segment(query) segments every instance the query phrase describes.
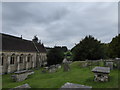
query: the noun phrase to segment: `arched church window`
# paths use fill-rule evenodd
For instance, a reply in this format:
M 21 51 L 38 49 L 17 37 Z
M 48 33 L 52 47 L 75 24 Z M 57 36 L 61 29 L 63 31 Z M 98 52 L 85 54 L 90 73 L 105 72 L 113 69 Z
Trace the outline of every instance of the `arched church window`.
M 20 63 L 23 63 L 24 58 L 22 53 L 20 56 Z
M 1 64 L 2 66 L 4 63 L 4 54 L 2 52 L 2 56 L 1 59 L 2 57 Z
M 4 61 L 4 57 L 2 55 L 2 61 L 1 65 L 3 65 Z
M 31 60 L 31 55 L 29 54 L 27 58 L 27 62 L 30 62 Z
M 11 55 L 10 64 L 14 64 L 15 58 L 15 54 L 13 54 Z

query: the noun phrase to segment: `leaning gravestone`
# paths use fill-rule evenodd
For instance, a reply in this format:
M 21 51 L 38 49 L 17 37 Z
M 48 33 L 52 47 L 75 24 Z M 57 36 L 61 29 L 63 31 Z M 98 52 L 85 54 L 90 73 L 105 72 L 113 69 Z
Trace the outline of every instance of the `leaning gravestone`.
M 63 61 L 63 65 L 64 71 L 69 71 L 70 70 L 69 61 L 67 61 L 66 57 Z
M 14 88 L 8 89 L 11 90 L 26 90 L 32 87 L 28 86 L 30 85 L 26 83 L 27 84 L 24 84 L 20 86 L 18 86 Z
M 67 90 L 64 88 L 67 88 L 69 90 L 91 90 L 93 88 L 90 86 L 88 86 L 77 84 L 66 82 L 68 83 L 66 83 L 58 90 Z

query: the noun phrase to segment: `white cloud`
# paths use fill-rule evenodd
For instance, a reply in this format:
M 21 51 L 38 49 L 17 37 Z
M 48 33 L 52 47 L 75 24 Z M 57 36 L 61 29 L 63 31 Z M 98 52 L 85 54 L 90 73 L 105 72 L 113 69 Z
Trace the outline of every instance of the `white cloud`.
M 60 45 L 67 45 L 69 49 L 73 47 L 75 43 L 77 43 L 83 38 L 87 35 L 91 35 L 90 34 L 94 36 L 103 42 L 110 42 L 113 37 L 117 35 L 118 31 L 117 32 L 118 14 L 117 10 L 118 8 L 117 3 L 113 2 L 101 3 L 90 2 L 82 3 L 84 2 L 78 3 L 56 3 L 50 2 L 52 3 L 3 3 L 3 31 L 1 32 L 7 33 L 18 36 L 23 35 L 23 39 L 24 38 L 31 40 L 34 35 L 36 35 L 44 42 L 45 46 L 54 46 L 55 44 Z

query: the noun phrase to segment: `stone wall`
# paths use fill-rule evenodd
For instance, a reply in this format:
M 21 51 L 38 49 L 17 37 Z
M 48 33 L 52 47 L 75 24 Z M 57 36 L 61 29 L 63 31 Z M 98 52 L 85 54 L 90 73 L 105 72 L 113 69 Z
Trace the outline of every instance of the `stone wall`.
M 96 61 L 91 60 L 88 60 L 84 61 L 79 61 L 79 65 L 78 63 L 79 67 L 81 67 L 82 68 L 92 66 L 99 66 L 101 61 L 102 60 L 94 60 Z

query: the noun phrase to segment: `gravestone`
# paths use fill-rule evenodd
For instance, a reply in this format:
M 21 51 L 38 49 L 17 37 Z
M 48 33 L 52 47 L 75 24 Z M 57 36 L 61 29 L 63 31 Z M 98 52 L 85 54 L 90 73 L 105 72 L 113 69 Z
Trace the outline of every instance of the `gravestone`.
M 84 62 L 83 67 L 87 67 L 87 63 L 85 63 Z
M 77 84 L 66 82 L 68 83 L 66 83 L 58 90 L 67 90 L 65 89 L 72 90 L 91 90 L 93 88 L 90 86 L 88 86 Z
M 92 61 L 88 60 L 86 60 L 87 66 L 92 66 Z
M 106 66 L 111 68 L 109 69 L 112 70 L 113 70 L 113 62 L 108 62 L 110 61 L 106 62 Z
M 49 72 L 51 73 L 56 72 L 56 66 L 55 65 L 51 65 L 49 68 Z
M 60 64 L 56 64 L 56 68 L 59 69 L 61 68 L 61 65 Z
M 94 81 L 99 82 L 97 81 L 102 81 L 103 82 L 108 81 L 108 75 L 110 72 L 110 68 L 108 67 L 96 67 L 92 69 L 92 72 L 94 72 Z
M 79 66 L 82 68 L 87 67 L 87 62 L 85 61 L 80 61 Z
M 48 70 L 49 67 L 44 67 L 44 69 Z
M 114 67 L 120 70 L 120 58 L 116 58 L 114 61 Z
M 69 61 L 67 61 L 66 57 L 63 61 L 63 65 L 64 71 L 69 71 L 70 70 Z
M 11 90 L 26 90 L 32 87 L 28 86 L 30 85 L 26 83 L 26 84 L 21 85 L 14 88 L 8 89 Z

